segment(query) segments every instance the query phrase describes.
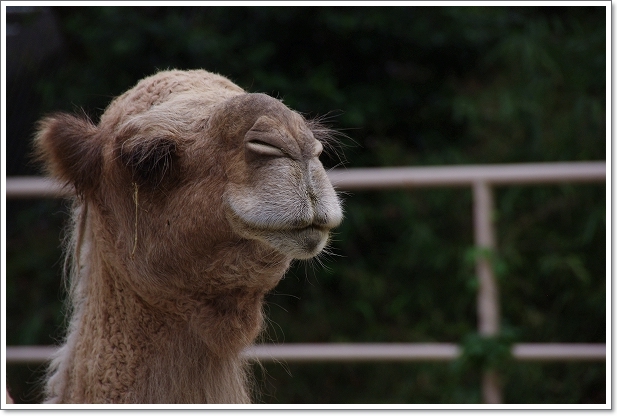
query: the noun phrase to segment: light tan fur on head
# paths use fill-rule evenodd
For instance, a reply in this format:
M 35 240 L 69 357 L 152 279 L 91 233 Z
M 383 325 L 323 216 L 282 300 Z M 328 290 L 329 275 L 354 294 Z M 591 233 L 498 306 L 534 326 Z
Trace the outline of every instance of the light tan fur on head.
M 164 71 L 143 80 L 111 103 L 96 126 L 89 120 L 66 114 L 53 115 L 41 121 L 35 143 L 38 154 L 51 175 L 74 187 L 77 195 L 74 216 L 71 283 L 72 315 L 66 342 L 52 364 L 47 388 L 48 402 L 107 402 L 112 403 L 167 402 L 248 402 L 245 365 L 239 355 L 242 349 L 251 344 L 261 329 L 263 296 L 278 283 L 292 259 L 308 259 L 319 253 L 327 243 L 329 231 L 343 219 L 340 203 L 318 158 L 323 146 L 319 138 L 324 132 L 279 101 L 263 94 L 248 94 L 222 76 L 200 71 Z

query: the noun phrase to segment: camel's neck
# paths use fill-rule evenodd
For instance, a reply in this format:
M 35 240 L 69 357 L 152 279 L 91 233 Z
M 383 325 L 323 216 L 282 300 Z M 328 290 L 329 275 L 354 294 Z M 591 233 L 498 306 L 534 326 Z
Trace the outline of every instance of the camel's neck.
M 246 384 L 246 364 L 240 356 L 240 351 L 257 337 L 261 324 L 261 305 L 263 293 L 244 293 L 239 290 L 215 297 L 203 295 L 177 300 L 174 304 L 177 311 L 166 310 L 144 300 L 108 265 L 91 240 L 88 255 L 90 262 L 73 293 L 74 309 L 66 342 L 53 362 L 47 388 L 48 402 L 57 403 L 247 403 L 249 399 Z
M 114 276 L 108 274 L 94 275 L 88 285 L 86 302 L 76 308 L 67 341 L 55 363 L 56 369 L 49 382 L 49 401 L 64 403 L 241 403 L 249 401 L 245 384 L 245 364 L 237 354 L 216 357 L 209 349 L 206 341 L 190 329 L 191 323 L 187 322 L 153 309 L 127 288 L 114 283 Z M 93 299 L 106 299 L 99 303 Z

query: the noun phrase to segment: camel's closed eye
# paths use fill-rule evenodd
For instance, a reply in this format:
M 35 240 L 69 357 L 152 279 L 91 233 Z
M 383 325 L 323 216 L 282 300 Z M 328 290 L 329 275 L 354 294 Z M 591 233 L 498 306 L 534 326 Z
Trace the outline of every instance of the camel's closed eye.
M 252 151 L 261 155 L 278 157 L 285 156 L 285 154 L 278 146 L 274 145 L 262 140 L 254 139 L 246 142 L 246 148 L 251 151 Z

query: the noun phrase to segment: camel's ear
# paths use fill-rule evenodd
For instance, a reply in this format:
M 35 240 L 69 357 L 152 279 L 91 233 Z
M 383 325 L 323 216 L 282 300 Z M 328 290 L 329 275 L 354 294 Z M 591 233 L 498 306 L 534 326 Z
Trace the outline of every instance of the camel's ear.
M 45 118 L 39 122 L 35 142 L 35 156 L 44 163 L 47 170 L 51 175 L 67 184 L 72 184 L 79 195 L 90 192 L 96 188 L 100 178 L 102 162 L 101 146 L 97 138 L 97 128 L 89 119 L 63 113 L 59 113 Z

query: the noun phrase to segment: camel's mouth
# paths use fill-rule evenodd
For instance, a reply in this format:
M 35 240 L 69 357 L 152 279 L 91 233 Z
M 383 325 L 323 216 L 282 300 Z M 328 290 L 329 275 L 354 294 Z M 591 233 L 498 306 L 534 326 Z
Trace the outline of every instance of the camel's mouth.
M 305 232 L 315 231 L 320 232 L 324 232 L 328 233 L 330 229 L 326 227 L 320 225 L 313 224 L 304 227 L 292 228 L 288 231 L 293 232 L 300 232 L 298 233 Z
M 330 228 L 315 224 L 302 227 L 295 227 L 284 224 L 266 227 L 256 225 L 249 222 L 232 212 L 228 212 L 228 218 L 233 229 L 238 233 L 245 238 L 262 241 L 278 251 L 286 255 L 296 259 L 309 259 L 319 254 L 326 245 L 328 241 Z

